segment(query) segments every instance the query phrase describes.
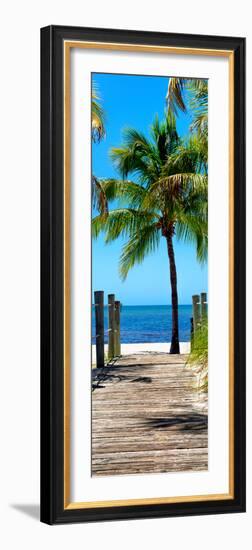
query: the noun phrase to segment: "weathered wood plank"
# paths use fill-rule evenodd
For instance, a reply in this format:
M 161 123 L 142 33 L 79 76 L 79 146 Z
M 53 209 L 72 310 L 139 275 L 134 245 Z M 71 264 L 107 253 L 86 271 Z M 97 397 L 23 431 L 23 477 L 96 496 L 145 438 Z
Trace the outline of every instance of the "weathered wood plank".
M 92 474 L 97 476 L 182 471 L 197 471 L 208 470 L 207 396 L 197 393 L 197 372 L 185 366 L 186 357 L 181 355 L 174 356 L 164 353 L 151 353 L 149 354 L 134 354 L 119 358 L 113 366 L 102 369 L 95 369 L 93 373 L 95 390 L 92 396 Z

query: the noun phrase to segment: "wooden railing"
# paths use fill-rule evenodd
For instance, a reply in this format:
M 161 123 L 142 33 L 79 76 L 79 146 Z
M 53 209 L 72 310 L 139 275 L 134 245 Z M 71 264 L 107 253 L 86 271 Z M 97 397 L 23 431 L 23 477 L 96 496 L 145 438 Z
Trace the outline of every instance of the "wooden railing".
M 108 359 L 109 361 L 116 357 L 120 356 L 121 352 L 120 331 L 120 316 L 121 304 L 119 300 L 115 300 L 115 294 L 108 294 Z M 95 313 L 96 358 L 96 367 L 103 368 L 105 364 L 104 339 L 105 332 L 104 327 L 104 291 L 94 291 Z

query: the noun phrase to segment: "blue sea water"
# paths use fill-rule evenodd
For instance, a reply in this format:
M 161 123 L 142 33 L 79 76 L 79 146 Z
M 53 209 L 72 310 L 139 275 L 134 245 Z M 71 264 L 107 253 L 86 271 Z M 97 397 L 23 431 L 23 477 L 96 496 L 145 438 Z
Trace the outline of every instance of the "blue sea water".
M 122 305 L 121 310 L 121 343 L 140 343 L 171 342 L 172 313 L 172 309 L 170 305 L 134 306 L 126 306 Z M 179 305 L 179 338 L 180 342 L 186 342 L 190 340 L 190 319 L 192 316 L 192 305 Z M 108 309 L 106 306 L 104 309 L 105 335 L 105 343 L 107 343 L 108 315 Z M 95 314 L 93 305 L 92 310 L 92 343 L 95 343 Z

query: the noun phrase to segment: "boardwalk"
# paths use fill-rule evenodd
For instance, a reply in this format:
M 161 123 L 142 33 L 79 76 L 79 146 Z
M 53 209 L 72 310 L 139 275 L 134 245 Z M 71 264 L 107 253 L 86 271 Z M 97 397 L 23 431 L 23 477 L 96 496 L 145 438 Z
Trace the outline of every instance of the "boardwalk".
M 156 472 L 206 470 L 208 465 L 207 408 L 207 398 L 192 389 L 196 381 L 196 376 L 192 369 L 185 367 L 185 356 L 162 353 L 150 353 L 124 356 L 117 360 L 112 367 L 108 367 L 101 371 L 94 370 L 92 401 L 92 475 L 99 476 Z

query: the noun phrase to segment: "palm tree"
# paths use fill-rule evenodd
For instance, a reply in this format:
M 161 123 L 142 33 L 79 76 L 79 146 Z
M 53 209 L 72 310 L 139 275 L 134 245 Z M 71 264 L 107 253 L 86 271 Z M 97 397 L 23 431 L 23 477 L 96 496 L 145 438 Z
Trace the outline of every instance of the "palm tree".
M 177 286 L 177 275 L 174 248 L 174 236 L 185 241 L 195 241 L 198 260 L 205 261 L 207 252 L 207 174 L 201 173 L 202 159 L 193 143 L 183 144 L 178 137 L 174 115 L 169 113 L 162 123 L 156 118 L 151 128 L 151 139 L 134 129 L 126 129 L 124 136 L 124 145 L 111 151 L 112 160 L 122 176 L 121 180 L 109 179 L 100 181 L 102 194 L 109 201 L 117 199 L 119 207 L 108 212 L 99 201 L 99 194 L 96 195 L 96 206 L 101 212 L 93 219 L 92 228 L 94 238 L 98 237 L 101 231 L 105 232 L 105 242 L 108 243 L 122 236 L 128 239 L 122 250 L 119 267 L 121 278 L 125 279 L 129 271 L 134 265 L 143 261 L 146 255 L 155 251 L 160 241 L 161 235 L 166 241 L 170 272 L 172 312 L 172 332 L 170 353 L 179 353 L 178 299 Z M 129 173 L 137 177 L 137 181 L 127 180 Z
M 92 138 L 93 142 L 99 142 L 103 139 L 105 135 L 104 112 L 100 102 L 100 97 L 98 93 L 97 87 L 94 82 L 92 85 L 91 112 L 92 132 Z

